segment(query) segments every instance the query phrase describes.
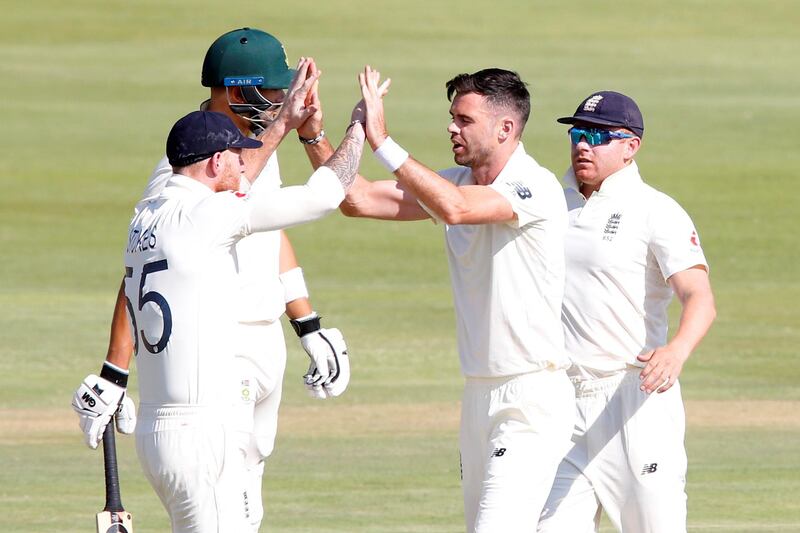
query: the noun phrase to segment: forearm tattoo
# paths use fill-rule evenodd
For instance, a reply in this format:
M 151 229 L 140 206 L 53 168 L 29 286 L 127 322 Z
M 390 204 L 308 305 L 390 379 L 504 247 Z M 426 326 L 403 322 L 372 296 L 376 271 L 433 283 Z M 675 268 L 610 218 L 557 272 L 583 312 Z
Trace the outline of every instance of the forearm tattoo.
M 334 153 L 327 161 L 324 165 L 334 171 L 339 179 L 346 192 L 355 180 L 363 149 L 364 141 L 364 136 L 362 132 L 356 132 L 356 128 L 349 128 L 343 141 Z

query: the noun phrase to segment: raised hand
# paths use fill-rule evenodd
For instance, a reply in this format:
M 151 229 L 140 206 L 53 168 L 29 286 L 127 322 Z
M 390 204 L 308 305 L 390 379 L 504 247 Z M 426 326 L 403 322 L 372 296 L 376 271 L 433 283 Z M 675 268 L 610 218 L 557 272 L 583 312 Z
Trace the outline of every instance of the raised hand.
M 367 65 L 362 73 L 359 73 L 358 78 L 361 89 L 366 115 L 365 129 L 367 139 L 373 150 L 377 149 L 388 136 L 382 98 L 388 93 L 391 83 L 391 79 L 387 78 L 383 83 L 380 83 L 380 72 Z
M 311 108 L 315 109 L 314 113 L 308 117 L 306 121 L 297 128 L 298 135 L 303 138 L 308 139 L 314 139 L 320 135 L 323 130 L 323 115 L 321 103 L 319 96 L 319 75 L 322 73 L 318 69 L 313 59 L 310 59 L 309 74 L 318 78 L 313 84 L 306 96 L 305 103 L 306 108 Z
M 313 103 L 308 103 L 309 95 L 321 75 L 321 71 L 315 68 L 313 59 L 302 57 L 298 63 L 295 75 L 284 99 L 283 104 L 276 120 L 283 121 L 287 130 L 296 129 L 302 125 L 318 111 Z

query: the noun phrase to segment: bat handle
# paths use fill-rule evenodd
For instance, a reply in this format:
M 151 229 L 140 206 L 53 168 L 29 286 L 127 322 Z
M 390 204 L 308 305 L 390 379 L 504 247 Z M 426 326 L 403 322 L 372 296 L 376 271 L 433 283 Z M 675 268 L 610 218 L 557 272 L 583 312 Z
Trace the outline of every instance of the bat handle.
M 116 452 L 115 437 L 115 421 L 113 416 L 112 416 L 104 431 L 103 440 L 104 468 L 105 472 L 106 502 L 105 511 L 116 512 L 124 511 L 121 500 Z

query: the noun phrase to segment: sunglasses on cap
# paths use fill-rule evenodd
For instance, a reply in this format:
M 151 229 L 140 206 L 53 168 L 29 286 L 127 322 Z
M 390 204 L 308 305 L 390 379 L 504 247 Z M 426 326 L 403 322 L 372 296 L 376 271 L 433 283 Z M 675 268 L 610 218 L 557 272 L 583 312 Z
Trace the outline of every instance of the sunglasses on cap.
M 616 139 L 634 138 L 636 136 L 627 133 L 596 128 L 585 128 L 571 127 L 568 131 L 572 144 L 577 145 L 584 138 L 589 145 L 594 146 L 606 144 Z

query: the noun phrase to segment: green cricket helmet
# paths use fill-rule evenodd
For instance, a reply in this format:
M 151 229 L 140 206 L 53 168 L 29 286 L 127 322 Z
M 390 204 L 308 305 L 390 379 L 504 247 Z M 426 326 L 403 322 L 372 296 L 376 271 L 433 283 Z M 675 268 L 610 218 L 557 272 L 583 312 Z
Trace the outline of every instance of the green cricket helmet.
M 246 27 L 228 32 L 214 41 L 206 53 L 202 70 L 202 85 L 206 87 L 238 86 L 256 86 L 266 89 L 287 89 L 294 75 L 294 70 L 290 68 L 283 45 L 273 36 L 263 31 Z
M 205 87 L 225 87 L 229 106 L 233 112 L 248 119 L 251 123 L 250 130 L 258 135 L 274 117 L 281 104 L 270 101 L 259 92 L 259 88 L 280 90 L 288 88 L 295 73 L 289 66 L 284 47 L 274 36 L 260 30 L 246 27 L 228 32 L 214 41 L 206 53 L 203 64 L 201 82 Z M 231 103 L 229 90 L 232 87 L 238 87 L 245 103 Z

